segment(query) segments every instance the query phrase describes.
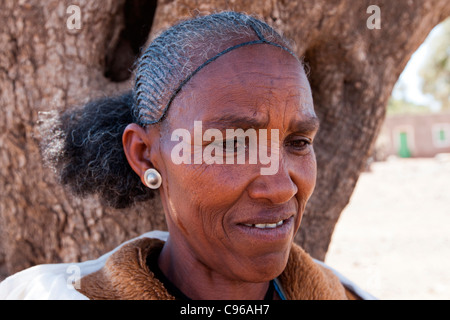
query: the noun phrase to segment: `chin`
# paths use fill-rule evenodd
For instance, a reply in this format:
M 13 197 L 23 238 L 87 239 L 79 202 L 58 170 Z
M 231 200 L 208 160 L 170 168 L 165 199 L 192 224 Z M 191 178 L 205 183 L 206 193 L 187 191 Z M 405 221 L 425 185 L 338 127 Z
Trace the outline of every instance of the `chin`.
M 256 257 L 251 257 L 251 262 L 244 267 L 245 269 L 241 278 L 243 280 L 247 282 L 257 283 L 270 281 L 278 277 L 284 270 L 287 264 L 288 259 L 291 246 L 283 251 L 274 252 Z

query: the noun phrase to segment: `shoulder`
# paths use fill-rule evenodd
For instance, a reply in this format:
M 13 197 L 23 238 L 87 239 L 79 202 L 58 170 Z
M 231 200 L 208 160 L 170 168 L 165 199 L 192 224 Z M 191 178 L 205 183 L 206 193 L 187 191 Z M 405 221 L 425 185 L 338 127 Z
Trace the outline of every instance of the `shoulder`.
M 54 265 L 40 265 L 25 270 L 7 278 L 0 285 L 0 300 L 79 300 L 85 299 L 85 297 L 76 291 L 76 274 L 80 267 L 76 264 L 56 264 Z
M 362 289 L 358 285 L 333 268 L 329 266 L 323 262 L 315 259 L 313 259 L 314 262 L 327 272 L 329 272 L 339 279 L 340 283 L 345 287 L 346 294 L 350 299 L 363 300 L 378 300 L 373 295 Z
M 103 268 L 108 258 L 125 245 L 140 238 L 154 238 L 166 240 L 168 235 L 166 232 L 158 231 L 153 231 L 131 240 L 124 243 L 110 252 L 95 260 L 91 260 L 79 263 L 53 264 L 41 265 L 35 266 L 10 276 L 0 283 L 0 300 L 86 300 L 88 298 L 77 290 L 82 278 Z
M 287 265 L 283 273 L 279 277 L 283 287 L 289 299 L 302 300 L 332 300 L 339 299 L 343 300 L 348 299 L 374 299 L 371 295 L 367 294 L 346 278 L 322 262 L 314 259 L 301 248 L 297 245 L 293 244 L 288 261 Z

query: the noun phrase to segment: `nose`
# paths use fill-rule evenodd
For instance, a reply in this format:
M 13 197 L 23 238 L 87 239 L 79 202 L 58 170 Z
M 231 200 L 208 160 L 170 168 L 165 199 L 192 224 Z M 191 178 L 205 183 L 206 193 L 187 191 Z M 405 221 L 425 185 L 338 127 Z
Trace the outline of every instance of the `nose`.
M 273 175 L 260 175 L 248 186 L 248 193 L 251 199 L 265 199 L 271 202 L 271 204 L 281 204 L 286 203 L 294 197 L 298 193 L 298 188 L 292 179 L 290 174 L 284 163 L 280 163 L 278 172 Z

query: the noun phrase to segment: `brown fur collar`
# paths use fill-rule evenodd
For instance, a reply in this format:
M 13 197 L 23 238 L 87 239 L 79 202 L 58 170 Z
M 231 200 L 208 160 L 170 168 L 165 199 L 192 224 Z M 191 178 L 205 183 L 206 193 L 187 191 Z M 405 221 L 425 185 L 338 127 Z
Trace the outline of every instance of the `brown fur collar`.
M 126 300 L 173 300 L 174 298 L 169 294 L 160 281 L 156 279 L 146 263 L 147 257 L 152 254 L 159 254 L 164 244 L 163 240 L 143 238 L 125 245 L 112 255 L 101 270 L 86 276 L 82 278 L 80 292 L 91 299 L 111 300 L 115 299 Z M 298 246 L 294 244 L 291 250 L 288 262 L 285 270 L 278 278 L 286 294 L 288 299 L 297 300 L 311 299 L 315 300 L 324 299 L 328 300 L 337 299 L 347 299 L 346 291 L 338 279 L 331 271 L 316 264 L 309 255 Z

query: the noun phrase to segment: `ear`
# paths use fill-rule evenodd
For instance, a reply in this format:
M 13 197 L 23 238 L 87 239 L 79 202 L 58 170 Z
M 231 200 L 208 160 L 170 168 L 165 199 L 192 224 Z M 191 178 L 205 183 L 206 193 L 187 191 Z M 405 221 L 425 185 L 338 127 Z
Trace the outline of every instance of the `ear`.
M 133 170 L 141 179 L 142 183 L 144 183 L 144 173 L 150 168 L 154 167 L 151 160 L 152 152 L 156 148 L 158 148 L 157 143 L 157 139 L 155 139 L 155 129 L 146 129 L 134 123 L 128 125 L 125 129 L 122 138 L 123 148 L 128 162 Z

